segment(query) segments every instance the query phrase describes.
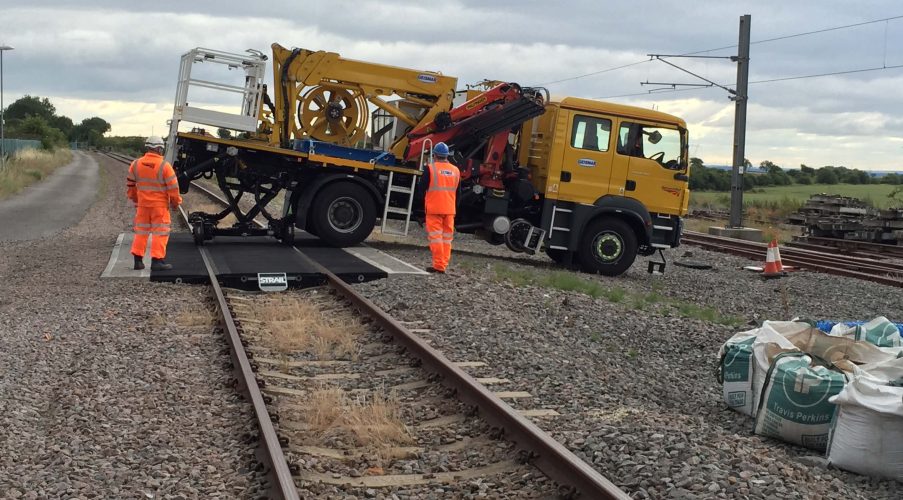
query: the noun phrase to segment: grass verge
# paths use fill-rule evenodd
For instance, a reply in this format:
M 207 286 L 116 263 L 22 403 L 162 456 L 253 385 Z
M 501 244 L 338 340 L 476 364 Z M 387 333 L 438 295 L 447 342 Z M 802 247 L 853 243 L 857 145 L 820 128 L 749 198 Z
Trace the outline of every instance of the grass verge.
M 769 242 L 776 238 L 780 244 L 792 241 L 794 235 L 802 235 L 802 227 L 782 224 L 765 224 L 744 219 L 743 226 L 760 229 L 762 232 L 762 242 Z M 721 220 L 717 221 L 700 219 L 688 218 L 684 218 L 685 230 L 707 233 L 710 226 L 723 226 L 727 224 L 728 220 Z
M 778 186 L 757 188 L 744 192 L 743 197 L 747 210 L 753 208 L 760 211 L 772 213 L 777 216 L 784 216 L 796 211 L 813 194 L 834 194 L 859 198 L 869 204 L 878 208 L 888 208 L 900 203 L 893 201 L 889 196 L 896 186 L 885 184 L 864 184 L 860 185 L 848 184 L 829 185 L 825 184 Z M 730 194 L 725 192 L 703 191 L 692 191 L 690 199 L 691 208 L 710 209 L 727 209 L 730 205 Z
M 663 296 L 660 285 L 654 284 L 651 292 L 631 292 L 619 287 L 607 287 L 600 282 L 584 277 L 577 273 L 559 270 L 522 270 L 503 265 L 499 266 L 492 265 L 494 280 L 513 284 L 517 286 L 535 286 L 579 293 L 595 298 L 603 298 L 613 303 L 624 303 L 635 310 L 645 310 L 650 307 L 661 308 L 674 312 L 683 317 L 732 326 L 743 325 L 743 319 L 732 315 L 723 314 L 715 308 L 698 305 L 679 299 Z
M 28 186 L 45 178 L 59 167 L 68 164 L 72 159 L 72 152 L 63 148 L 51 151 L 33 149 L 22 151 L 6 162 L 6 168 L 0 172 L 0 200 L 16 194 Z

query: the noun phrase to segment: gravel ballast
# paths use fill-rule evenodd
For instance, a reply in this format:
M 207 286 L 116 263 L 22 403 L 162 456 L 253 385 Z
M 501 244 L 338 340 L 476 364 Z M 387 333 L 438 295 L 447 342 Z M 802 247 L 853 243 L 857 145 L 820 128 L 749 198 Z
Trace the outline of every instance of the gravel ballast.
M 79 223 L 50 238 L 0 245 L 0 336 L 4 345 L 0 355 L 0 489 L 7 498 L 253 498 L 259 489 L 252 446 L 244 438 L 255 430 L 250 408 L 233 388 L 223 335 L 213 329 L 206 287 L 159 284 L 141 280 L 100 278 L 118 233 L 129 230 L 134 209 L 125 197 L 125 165 L 102 156 L 93 156 L 101 166 L 97 200 Z M 51 206 L 46 217 L 54 217 Z
M 508 390 L 524 390 L 534 394 L 525 406 L 554 409 L 562 415 L 535 422 L 635 498 L 836 498 L 887 499 L 903 497 L 903 484 L 869 478 L 829 467 L 819 453 L 754 435 L 752 420 L 725 407 L 715 373 L 719 346 L 733 334 L 763 320 L 795 317 L 837 320 L 867 320 L 882 314 L 894 321 L 903 321 L 903 305 L 898 288 L 804 271 L 773 282 L 738 269 L 752 261 L 686 246 L 665 253 L 670 263 L 665 275 L 648 275 L 642 258 L 621 278 L 575 275 L 583 284 L 576 286 L 543 256 L 516 256 L 465 236 L 456 241 L 456 249 L 486 253 L 482 256 L 453 252 L 449 275 L 393 276 L 387 280 L 357 285 L 362 292 L 401 321 L 425 320 L 426 337 L 452 360 L 479 360 L 490 364 L 480 376 L 509 377 Z M 373 242 L 377 247 L 418 266 L 429 266 L 429 253 L 416 233 L 406 244 Z M 673 260 L 683 258 L 713 264 L 711 271 L 673 266 Z

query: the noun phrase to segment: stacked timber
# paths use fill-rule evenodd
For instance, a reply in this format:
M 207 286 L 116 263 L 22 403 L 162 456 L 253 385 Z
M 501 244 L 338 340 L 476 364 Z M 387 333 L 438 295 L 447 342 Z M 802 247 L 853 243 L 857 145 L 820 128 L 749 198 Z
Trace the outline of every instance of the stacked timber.
M 857 198 L 835 195 L 815 194 L 795 213 L 788 216 L 788 221 L 792 224 L 804 225 L 811 236 L 895 244 L 903 244 L 903 209 L 889 209 L 879 210 L 871 207 Z

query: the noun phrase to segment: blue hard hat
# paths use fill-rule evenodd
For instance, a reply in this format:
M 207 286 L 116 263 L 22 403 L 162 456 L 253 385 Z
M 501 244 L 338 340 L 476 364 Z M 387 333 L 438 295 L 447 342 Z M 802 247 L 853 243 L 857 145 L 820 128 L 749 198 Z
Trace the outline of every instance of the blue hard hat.
M 449 148 L 444 142 L 440 142 L 435 145 L 433 149 L 433 153 L 438 156 L 445 156 L 445 157 L 449 156 Z

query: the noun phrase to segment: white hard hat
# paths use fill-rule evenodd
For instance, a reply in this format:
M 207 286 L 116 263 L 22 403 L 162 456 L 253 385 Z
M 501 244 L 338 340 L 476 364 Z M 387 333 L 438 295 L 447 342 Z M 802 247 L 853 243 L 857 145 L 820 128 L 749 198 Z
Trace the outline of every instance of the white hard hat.
M 145 146 L 149 148 L 164 148 L 164 143 L 163 139 L 159 136 L 149 136 L 145 142 Z

